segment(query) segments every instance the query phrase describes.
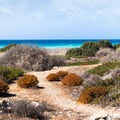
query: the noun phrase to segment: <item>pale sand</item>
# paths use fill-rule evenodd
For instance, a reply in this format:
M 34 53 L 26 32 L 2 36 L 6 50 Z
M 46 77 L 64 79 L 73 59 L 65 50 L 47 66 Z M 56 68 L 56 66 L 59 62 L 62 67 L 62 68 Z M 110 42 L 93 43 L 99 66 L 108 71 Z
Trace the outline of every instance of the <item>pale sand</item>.
M 46 49 L 49 55 L 55 55 L 64 56 L 69 48 L 55 48 L 57 49 L 54 48 L 52 49 Z
M 0 52 L 0 57 L 4 56 L 5 52 Z

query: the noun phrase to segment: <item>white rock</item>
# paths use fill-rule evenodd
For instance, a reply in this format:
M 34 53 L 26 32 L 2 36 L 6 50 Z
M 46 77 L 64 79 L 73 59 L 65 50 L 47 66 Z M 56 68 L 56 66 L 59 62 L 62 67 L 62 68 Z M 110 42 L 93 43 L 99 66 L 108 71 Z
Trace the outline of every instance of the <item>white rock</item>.
M 101 119 L 108 116 L 108 113 L 102 112 L 101 113 L 97 113 L 92 116 L 91 116 L 89 120 L 95 120 L 97 118 L 101 118 Z
M 34 101 L 33 100 L 30 104 L 34 106 L 34 107 L 38 107 L 39 105 L 39 103 Z

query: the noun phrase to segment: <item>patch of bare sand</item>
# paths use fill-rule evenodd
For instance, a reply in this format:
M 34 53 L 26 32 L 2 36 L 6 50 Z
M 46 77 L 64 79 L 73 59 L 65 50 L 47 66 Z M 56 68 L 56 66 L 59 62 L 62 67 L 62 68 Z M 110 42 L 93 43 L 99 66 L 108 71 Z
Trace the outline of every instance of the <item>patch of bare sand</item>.
M 60 55 L 64 56 L 69 48 L 53 48 L 51 49 L 47 49 L 48 54 L 51 55 Z
M 38 77 L 39 81 L 40 81 L 39 85 L 44 87 L 47 88 L 43 90 L 42 93 L 44 96 L 45 94 L 46 99 L 49 103 L 53 104 L 62 108 L 68 109 L 72 109 L 74 111 L 78 112 L 82 112 L 83 114 L 91 116 L 91 115 L 101 113 L 99 114 L 103 113 L 110 114 L 110 115 L 116 113 L 120 114 L 120 110 L 117 110 L 113 108 L 109 109 L 110 108 L 104 108 L 104 109 L 100 107 L 96 106 L 86 105 L 80 104 L 75 101 L 74 101 L 67 96 L 58 86 L 55 86 L 55 84 L 51 82 L 49 82 L 44 78 L 50 73 L 54 73 L 59 71 L 60 70 L 65 70 L 65 71 L 77 73 L 77 74 L 82 73 L 89 69 L 93 68 L 97 65 L 89 65 L 85 66 L 79 66 L 63 67 L 57 68 L 53 70 L 44 72 L 32 72 L 28 74 L 33 74 Z

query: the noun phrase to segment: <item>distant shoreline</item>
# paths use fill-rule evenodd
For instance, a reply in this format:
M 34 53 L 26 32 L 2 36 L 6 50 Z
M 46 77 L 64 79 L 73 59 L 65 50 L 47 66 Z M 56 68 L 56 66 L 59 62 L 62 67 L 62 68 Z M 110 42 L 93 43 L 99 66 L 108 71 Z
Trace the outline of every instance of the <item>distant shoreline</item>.
M 34 39 L 36 40 L 0 40 L 0 48 L 2 48 L 10 44 L 19 44 L 17 45 L 21 44 L 35 46 L 42 48 L 49 49 L 56 49 L 60 48 L 58 49 L 73 48 L 77 48 L 83 45 L 84 42 L 91 42 L 89 41 L 94 42 L 96 42 L 100 40 L 101 39 L 78 39 L 80 40 L 74 39 L 67 39 L 63 40 L 59 39 L 54 40 L 56 39 L 51 40 L 53 39 L 47 40 L 38 40 Z M 116 44 L 120 44 L 120 39 L 110 39 L 109 41 L 114 45 Z

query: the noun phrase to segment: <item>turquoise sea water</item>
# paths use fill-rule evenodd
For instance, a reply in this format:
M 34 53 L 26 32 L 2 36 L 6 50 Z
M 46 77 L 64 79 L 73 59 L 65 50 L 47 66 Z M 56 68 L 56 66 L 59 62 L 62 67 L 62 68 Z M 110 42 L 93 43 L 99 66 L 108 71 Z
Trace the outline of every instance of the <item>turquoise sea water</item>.
M 29 45 L 41 47 L 46 48 L 71 48 L 80 47 L 84 42 L 91 41 L 96 42 L 99 40 L 94 39 L 96 40 L 89 40 L 91 39 L 87 40 L 88 39 L 82 40 L 83 39 L 77 40 L 68 40 L 70 39 L 66 40 L 60 40 L 56 39 L 58 40 L 0 40 L 0 48 L 2 48 L 10 44 L 20 44 Z M 120 44 L 120 39 L 111 39 L 109 41 L 113 43 L 111 44 Z

